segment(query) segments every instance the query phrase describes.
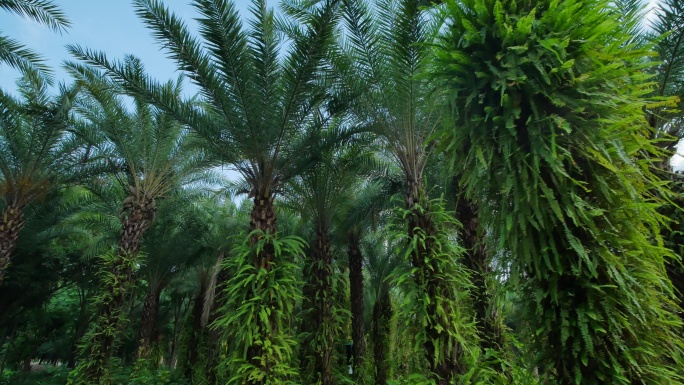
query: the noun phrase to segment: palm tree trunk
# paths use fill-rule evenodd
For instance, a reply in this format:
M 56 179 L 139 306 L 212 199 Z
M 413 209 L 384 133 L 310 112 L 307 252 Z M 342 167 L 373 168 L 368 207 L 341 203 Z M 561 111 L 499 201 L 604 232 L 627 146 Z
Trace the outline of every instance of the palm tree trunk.
M 152 348 L 156 341 L 158 333 L 157 324 L 160 303 L 159 305 L 160 295 L 163 288 L 163 283 L 158 283 L 155 285 L 151 285 L 147 293 L 143 304 L 141 321 L 138 339 L 138 348 L 136 352 L 138 359 L 144 359 L 149 358 L 152 352 Z
M 323 343 L 318 347 L 319 351 L 316 357 L 317 370 L 320 374 L 322 385 L 334 385 L 334 381 L 332 373 L 332 367 L 334 347 L 334 330 L 333 307 L 332 266 L 332 255 L 330 251 L 330 242 L 327 228 L 323 228 L 318 231 L 316 243 L 314 249 L 314 257 L 313 276 L 317 293 L 316 298 L 317 303 L 315 308 L 316 320 L 315 326 L 316 332 L 319 336 L 317 340 Z
M 191 312 L 191 320 L 190 324 L 191 330 L 189 334 L 188 342 L 186 348 L 186 358 L 183 364 L 183 370 L 185 378 L 192 382 L 193 378 L 193 372 L 199 368 L 197 366 L 199 362 L 201 341 L 203 332 L 202 323 L 202 316 L 204 312 L 206 286 L 206 282 L 202 278 L 200 288 L 193 302 L 193 306 Z
M 383 290 L 373 307 L 372 318 L 372 325 L 371 329 L 373 344 L 373 354 L 375 366 L 375 385 L 386 385 L 391 376 L 391 340 L 390 336 L 391 326 L 391 321 L 393 314 L 393 310 L 389 293 L 387 290 Z
M 350 296 L 352 319 L 353 362 L 353 370 L 355 377 L 358 377 L 358 372 L 362 369 L 365 356 L 366 345 L 365 338 L 364 305 L 363 266 L 363 258 L 360 246 L 360 238 L 357 231 L 353 230 L 349 232 L 348 241 L 349 274 L 350 286 Z
M 254 205 L 250 215 L 250 232 L 258 230 L 265 234 L 274 235 L 277 229 L 275 211 L 272 197 L 256 197 L 254 200 Z M 254 265 L 259 268 L 271 269 L 270 263 L 274 261 L 275 257 L 275 252 L 272 245 L 267 244 L 261 253 L 255 257 Z M 253 234 L 250 240 L 253 246 L 257 243 L 262 235 L 258 234 Z
M 3 211 L 0 220 L 0 286 L 3 283 L 5 272 L 10 263 L 11 255 L 16 246 L 19 234 L 24 225 L 23 215 L 25 206 L 24 204 L 14 202 L 7 199 L 7 203 Z
M 305 285 L 304 292 L 303 310 L 306 315 L 302 322 L 302 331 L 313 334 L 308 340 L 312 343 L 309 350 L 303 346 L 301 350 L 300 361 L 301 374 L 308 374 L 311 383 L 315 383 L 319 377 L 322 385 L 334 385 L 332 370 L 334 347 L 334 333 L 332 275 L 332 256 L 330 252 L 330 242 L 327 229 L 323 226 L 317 230 L 317 235 L 314 245 L 308 273 L 308 281 Z M 314 363 L 313 367 L 308 366 L 310 361 Z
M 506 345 L 505 343 L 504 326 L 498 312 L 496 305 L 493 300 L 493 295 L 487 286 L 487 279 L 491 277 L 492 273 L 489 256 L 485 245 L 478 234 L 479 225 L 477 214 L 477 208 L 474 203 L 462 196 L 458 201 L 456 210 L 457 218 L 462 225 L 461 241 L 465 251 L 462 261 L 471 272 L 471 280 L 472 284 L 471 295 L 476 314 L 482 349 L 491 349 L 496 351 L 505 352 Z
M 432 320 L 425 325 L 425 331 L 428 337 L 424 344 L 426 358 L 430 367 L 433 378 L 438 385 L 448 385 L 460 374 L 464 373 L 466 369 L 459 364 L 459 360 L 462 354 L 462 349 L 459 344 L 448 341 L 448 334 L 441 331 L 451 329 L 451 325 L 437 324 L 441 322 L 451 322 L 450 316 L 440 317 L 438 313 L 437 297 L 445 283 L 437 276 L 440 272 L 434 260 L 435 242 L 437 231 L 433 219 L 429 213 L 429 203 L 426 198 L 420 177 L 407 177 L 407 189 L 405 197 L 406 208 L 410 211 L 408 218 L 408 238 L 412 239 L 421 232 L 426 242 L 418 242 L 411 255 L 411 264 L 420 271 L 413 276 L 417 286 L 428 290 L 427 295 L 431 300 L 427 307 L 427 316 Z M 438 353 L 438 348 L 443 350 Z
M 181 316 L 183 312 L 183 306 L 185 302 L 185 296 L 183 296 L 177 302 L 174 306 L 173 334 L 169 350 L 168 370 L 171 371 L 176 367 L 178 350 L 179 342 L 182 329 L 183 325 L 181 321 Z
M 217 385 L 219 382 L 219 366 L 223 349 L 222 340 L 223 334 L 221 330 L 217 328 L 209 328 L 208 332 L 205 332 L 204 337 L 209 339 L 208 343 L 207 362 L 207 371 L 208 385 Z M 225 306 L 227 298 L 223 291 L 230 278 L 230 271 L 220 267 L 221 262 L 219 262 L 216 268 L 220 269 L 216 274 L 215 282 L 206 290 L 214 290 L 214 299 L 212 304 L 205 301 L 204 307 L 209 307 L 210 313 L 205 325 L 203 322 L 201 326 L 205 330 L 207 325 L 210 325 L 219 318 L 221 309 Z M 221 254 L 218 261 L 223 261 L 225 255 Z
M 137 264 L 136 258 L 138 254 L 143 234 L 154 218 L 155 211 L 155 204 L 154 199 L 147 198 L 132 205 L 127 216 L 122 217 L 123 226 L 120 235 L 119 244 L 116 255 L 111 262 L 111 270 L 105 282 L 107 293 L 97 315 L 93 330 L 86 335 L 86 346 L 84 350 L 82 363 L 85 367 L 81 370 L 77 368 L 78 376 L 75 380 L 75 384 L 97 384 L 103 375 L 109 359 L 115 351 L 115 343 L 125 320 L 124 306 L 131 289 L 133 266 Z M 133 201 L 135 197 L 131 196 L 129 200 Z
M 67 367 L 72 369 L 75 368 L 76 363 L 76 359 L 78 355 L 78 343 L 88 329 L 89 318 L 87 312 L 87 306 L 88 302 L 85 289 L 79 288 L 79 315 L 76 322 L 76 326 L 73 338 L 71 344 L 70 350 L 67 362 Z
M 253 200 L 254 204 L 250 216 L 250 232 L 259 231 L 251 236 L 250 243 L 255 246 L 264 234 L 274 235 L 277 229 L 276 222 L 276 217 L 274 209 L 273 199 L 272 194 L 268 196 L 258 195 Z M 275 259 L 275 251 L 272 243 L 266 243 L 260 253 L 255 255 L 254 266 L 260 269 L 265 269 L 269 272 Z M 261 345 L 254 344 L 247 349 L 247 361 L 259 366 L 263 366 L 260 362 L 260 358 L 263 354 L 263 349 Z M 272 325 L 257 326 L 260 330 L 277 329 L 277 321 L 271 318 L 268 322 Z M 259 385 L 265 383 L 267 379 L 253 379 L 250 385 Z M 259 318 L 258 323 L 264 322 Z M 260 293 L 252 293 L 256 296 Z

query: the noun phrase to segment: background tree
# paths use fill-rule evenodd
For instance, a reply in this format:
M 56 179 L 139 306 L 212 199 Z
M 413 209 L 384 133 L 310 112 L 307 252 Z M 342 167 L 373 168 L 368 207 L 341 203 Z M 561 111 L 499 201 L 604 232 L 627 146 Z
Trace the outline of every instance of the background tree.
M 416 293 L 421 291 L 426 308 L 421 314 L 427 317 L 422 321 L 426 326 L 421 335 L 423 350 L 430 365 L 432 378 L 440 384 L 448 384 L 465 371 L 465 359 L 457 330 L 464 320 L 453 321 L 458 315 L 457 292 L 465 289 L 466 276 L 456 273 L 457 265 L 453 262 L 457 255 L 447 255 L 456 248 L 443 253 L 441 234 L 435 226 L 435 214 L 431 206 L 423 175 L 432 150 L 427 141 L 440 123 L 441 115 L 431 99 L 429 80 L 421 75 L 429 62 L 429 45 L 439 31 L 441 20 L 426 12 L 416 1 L 381 1 L 370 3 L 363 1 L 345 1 L 344 6 L 345 29 L 349 32 L 341 42 L 335 66 L 342 82 L 357 99 L 350 107 L 360 121 L 371 123 L 386 151 L 386 156 L 391 157 L 404 174 L 406 243 L 412 250 L 407 256 L 416 271 L 409 272 L 414 281 Z
M 82 356 L 89 358 L 83 360 L 73 373 L 72 380 L 76 383 L 98 383 L 103 375 L 116 343 L 121 323 L 125 318 L 125 302 L 130 292 L 133 279 L 133 271 L 139 263 L 138 255 L 143 235 L 156 218 L 156 202 L 184 184 L 196 183 L 206 177 L 204 170 L 212 163 L 195 146 L 195 138 L 168 115 L 146 104 L 139 99 L 134 101 L 133 112 L 129 111 L 115 85 L 90 68 L 77 64 L 70 64 L 69 69 L 84 89 L 74 108 L 78 118 L 74 128 L 79 137 L 91 144 L 94 158 L 106 160 L 115 170 L 113 177 L 127 194 L 119 199 L 121 228 L 116 250 L 112 256 L 105 259 L 103 269 L 107 272 L 102 283 L 104 292 L 98 300 L 98 313 L 91 329 L 84 337 Z M 168 83 L 167 87 L 177 94 L 181 91 L 178 84 Z
M 2 194 L 3 209 L 0 221 L 0 285 L 1 285 L 19 235 L 24 225 L 24 211 L 28 205 L 42 198 L 74 177 L 78 156 L 78 142 L 66 131 L 68 116 L 75 92 L 74 88 L 60 87 L 58 95 L 50 96 L 47 80 L 36 72 L 26 71 L 21 79 L 17 84 L 20 97 L 16 98 L 0 90 L 0 194 Z
M 197 0 L 192 3 L 199 13 L 200 32 L 204 45 L 189 33 L 183 22 L 156 0 L 140 0 L 135 3 L 136 10 L 182 71 L 200 88 L 205 104 L 203 108 L 195 107 L 179 100 L 177 96 L 156 85 L 139 70 L 139 64 L 131 60 L 123 64 L 111 63 L 102 55 L 75 47 L 70 47 L 75 56 L 108 69 L 131 92 L 144 96 L 147 100 L 164 109 L 205 138 L 221 159 L 233 165 L 249 185 L 249 195 L 254 204 L 250 219 L 250 243 L 253 247 L 266 235 L 276 235 L 274 199 L 281 185 L 298 172 L 295 159 L 306 152 L 306 141 L 296 140 L 304 125 L 319 113 L 319 108 L 326 100 L 326 92 L 316 79 L 321 73 L 321 62 L 328 50 L 336 18 L 336 1 L 327 1 L 302 16 L 305 20 L 293 31 L 290 49 L 279 59 L 280 35 L 276 33 L 273 13 L 262 0 L 252 4 L 253 21 L 250 30 L 244 31 L 233 3 L 223 0 Z M 246 351 L 245 364 L 267 374 L 250 376 L 243 371 L 233 371 L 249 377 L 249 383 L 260 383 L 271 377 L 268 360 L 264 355 L 263 344 L 252 344 Z M 254 274 L 271 269 L 275 260 L 274 249 L 269 242 L 254 255 Z M 269 329 L 281 321 L 274 318 L 281 313 L 273 312 L 268 325 L 255 324 L 255 331 Z M 254 292 L 249 297 L 260 298 L 260 293 Z

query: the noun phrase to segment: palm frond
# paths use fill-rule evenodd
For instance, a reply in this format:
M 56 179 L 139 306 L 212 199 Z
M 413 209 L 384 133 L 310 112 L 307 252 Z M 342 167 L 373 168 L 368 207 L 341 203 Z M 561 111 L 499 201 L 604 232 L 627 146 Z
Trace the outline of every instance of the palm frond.
M 43 73 L 50 82 L 52 81 L 51 70 L 45 63 L 45 59 L 37 53 L 21 44 L 17 41 L 5 35 L 0 35 L 0 62 L 4 62 L 13 68 L 23 71 L 28 71 L 30 70 Z
M 31 19 L 47 26 L 57 32 L 65 31 L 71 24 L 66 15 L 53 1 L 45 0 L 0 0 L 0 8 Z

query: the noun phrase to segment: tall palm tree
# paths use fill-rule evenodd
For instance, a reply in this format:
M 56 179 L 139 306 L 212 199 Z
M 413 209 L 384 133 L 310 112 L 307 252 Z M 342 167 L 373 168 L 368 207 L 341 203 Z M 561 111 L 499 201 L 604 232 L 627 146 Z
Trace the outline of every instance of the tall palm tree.
M 478 213 L 479 207 L 473 200 L 469 199 L 459 186 L 459 178 L 454 178 L 453 183 L 456 194 L 456 208 L 455 217 L 462 225 L 459 235 L 461 245 L 464 249 L 462 261 L 464 266 L 470 271 L 472 284 L 471 293 L 480 340 L 480 344 L 483 350 L 490 349 L 500 353 L 507 353 L 507 348 L 505 338 L 505 326 L 497 303 L 493 286 L 497 278 L 494 276 L 495 272 L 492 266 L 492 254 L 485 235 L 486 227 L 480 224 Z
M 335 317 L 334 300 L 333 254 L 331 248 L 334 225 L 339 222 L 358 178 L 360 166 L 369 162 L 363 159 L 368 156 L 361 147 L 348 141 L 338 141 L 340 135 L 335 132 L 340 129 L 333 124 L 319 142 L 325 148 L 317 152 L 320 157 L 319 161 L 299 176 L 293 179 L 288 186 L 287 197 L 293 201 L 290 205 L 298 209 L 306 223 L 312 223 L 314 236 L 312 249 L 303 274 L 306 278 L 302 308 L 304 313 L 301 328 L 301 333 L 306 333 L 309 343 L 300 346 L 300 374 L 305 382 L 314 383 L 318 378 L 323 385 L 334 385 L 333 370 L 334 341 L 335 331 L 339 326 Z
M 210 327 L 222 315 L 220 309 L 225 306 L 226 298 L 223 291 L 230 274 L 223 266 L 237 240 L 225 234 L 239 234 L 249 214 L 247 204 L 237 205 L 228 198 L 224 203 L 216 199 L 206 199 L 196 203 L 195 210 L 198 214 L 196 220 L 204 224 L 202 234 L 198 240 L 202 244 L 201 257 L 195 265 L 195 278 L 199 285 L 194 299 L 191 316 L 191 331 L 187 340 L 185 354 L 188 360 L 183 363 L 184 373 L 189 380 L 194 381 L 205 379 L 211 385 L 219 383 L 218 375 L 221 356 L 225 353 L 223 348 L 226 337 L 219 328 Z M 203 366 L 201 361 L 202 347 L 206 347 L 206 358 Z
M 66 16 L 53 1 L 45 0 L 0 0 L 0 8 L 19 15 L 27 17 L 48 27 L 57 32 L 65 31 L 71 24 Z M 17 41 L 5 35 L 0 34 L 0 61 L 20 70 L 30 70 L 36 72 L 41 72 L 45 77 L 50 71 L 43 63 L 43 59 L 35 52 L 25 47 Z
M 141 273 L 147 283 L 147 289 L 143 303 L 139 332 L 138 333 L 136 355 L 138 359 L 146 359 L 151 357 L 159 336 L 158 321 L 161 293 L 175 276 L 185 268 L 192 267 L 195 260 L 199 259 L 204 251 L 205 246 L 202 242 L 204 235 L 207 231 L 207 223 L 201 222 L 203 218 L 196 214 L 200 211 L 193 205 L 193 201 L 206 199 L 202 191 L 187 189 L 178 189 L 172 196 L 167 198 L 159 207 L 157 214 L 160 217 L 148 231 L 143 243 L 146 261 L 141 269 Z M 213 258 L 215 253 L 210 253 Z
M 370 326 L 371 340 L 373 345 L 374 379 L 376 385 L 385 385 L 391 380 L 393 363 L 395 359 L 392 355 L 393 350 L 392 341 L 392 324 L 395 314 L 392 298 L 391 274 L 403 263 L 402 257 L 395 252 L 399 249 L 397 245 L 389 239 L 388 234 L 377 232 L 366 238 L 361 247 L 365 254 L 364 263 L 366 267 L 368 286 L 367 297 L 372 305 L 371 309 Z
M 316 116 L 328 98 L 326 87 L 321 83 L 322 63 L 332 39 L 337 16 L 337 0 L 325 0 L 308 12 L 298 12 L 301 23 L 287 26 L 291 40 L 288 45 L 276 31 L 276 19 L 263 0 L 254 0 L 251 9 L 253 17 L 248 31 L 243 28 L 233 2 L 225 0 L 196 0 L 192 3 L 200 15 L 198 19 L 201 41 L 191 35 L 184 23 L 158 0 L 136 0 L 135 5 L 137 12 L 184 74 L 199 87 L 204 104 L 200 106 L 188 104 L 161 87 L 140 71 L 140 63 L 130 58 L 125 63 L 112 63 L 102 54 L 75 47 L 69 48 L 76 56 L 107 69 L 127 89 L 168 112 L 207 140 L 208 146 L 226 163 L 232 164 L 249 185 L 249 197 L 254 201 L 249 223 L 250 243 L 255 246 L 263 236 L 277 234 L 274 199 L 284 183 L 299 172 L 301 154 L 309 154 L 307 140 L 297 140 L 302 128 Z M 274 268 L 275 250 L 269 242 L 253 256 L 254 273 Z M 246 351 L 248 365 L 263 355 L 263 346 L 255 344 Z M 264 378 L 248 380 L 252 383 L 266 382 Z M 270 318 L 279 317 L 278 312 L 273 312 Z M 270 319 L 273 325 L 280 322 L 276 319 Z M 281 52 L 281 47 L 288 47 L 287 52 Z M 257 328 L 267 327 L 258 323 Z
M 422 337 L 425 355 L 430 364 L 432 378 L 442 384 L 448 383 L 465 370 L 461 355 L 462 347 L 455 340 L 458 322 L 451 319 L 457 312 L 446 310 L 447 316 L 440 309 L 456 305 L 451 279 L 463 279 L 437 266 L 441 257 L 453 262 L 457 255 L 439 257 L 439 234 L 430 206 L 424 178 L 431 151 L 428 140 L 440 122 L 441 114 L 432 104 L 429 84 L 421 74 L 429 64 L 429 46 L 440 26 L 440 20 L 423 9 L 418 2 L 409 0 L 384 0 L 368 3 L 363 0 L 349 0 L 344 2 L 345 27 L 349 34 L 341 43 L 334 64 L 343 84 L 357 97 L 350 107 L 360 121 L 371 122 L 385 148 L 388 157 L 392 157 L 403 173 L 405 189 L 404 201 L 407 212 L 405 219 L 407 244 L 415 246 L 409 256 L 410 262 L 416 270 L 413 274 L 415 284 L 426 297 L 427 307 L 424 333 Z M 415 242 L 419 237 L 425 240 Z
M 203 181 L 207 176 L 204 171 L 213 164 L 196 146 L 196 138 L 170 116 L 138 99 L 134 101 L 133 112 L 129 110 L 114 84 L 93 69 L 79 64 L 69 63 L 67 67 L 83 90 L 74 107 L 75 116 L 74 132 L 90 145 L 91 157 L 109 163 L 116 170 L 112 175 L 126 195 L 119 199 L 121 228 L 115 252 L 107 262 L 107 277 L 104 281 L 104 296 L 99 306 L 96 320 L 83 342 L 83 356 L 89 358 L 82 361 L 72 374 L 72 380 L 76 383 L 98 383 L 115 346 L 120 325 L 125 313 L 124 305 L 132 283 L 134 267 L 139 264 L 138 256 L 143 235 L 156 218 L 157 200 L 162 199 L 181 186 Z M 179 83 L 167 83 L 167 87 L 175 93 L 180 92 Z
M 350 299 L 352 322 L 353 359 L 352 366 L 354 375 L 360 378 L 363 374 L 366 351 L 365 307 L 364 270 L 364 250 L 362 246 L 363 241 L 367 235 L 377 230 L 382 213 L 390 208 L 391 202 L 390 197 L 397 193 L 401 190 L 401 175 L 396 178 L 399 182 L 394 183 L 383 173 L 372 173 L 371 178 L 384 178 L 379 181 L 360 180 L 351 187 L 351 192 L 344 205 L 346 209 L 339 225 L 339 235 L 343 237 L 342 243 L 346 243 L 349 269 Z
M 27 70 L 18 83 L 19 99 L 0 90 L 0 191 L 4 205 L 0 225 L 0 285 L 3 279 L 24 222 L 23 214 L 26 206 L 43 197 L 49 192 L 75 177 L 75 168 L 78 163 L 78 142 L 67 132 L 69 111 L 75 95 L 75 89 L 61 86 L 58 95 L 50 96 L 47 80 L 37 72 Z
M 680 324 L 664 265 L 671 253 L 661 246 L 657 195 L 663 185 L 653 173 L 653 161 L 661 156 L 644 113 L 644 95 L 649 92 L 648 77 L 642 73 L 645 52 L 634 48 L 630 31 L 636 20 L 621 20 L 607 0 L 516 3 L 487 0 L 448 1 L 449 27 L 437 49 L 436 75 L 444 77 L 441 89 L 453 103 L 454 121 L 440 138 L 463 174 L 463 184 L 470 198 L 481 206 L 477 217 L 489 226 L 503 253 L 510 255 L 510 279 L 520 290 L 521 307 L 531 334 L 529 347 L 536 357 L 541 376 L 562 384 L 655 384 L 681 381 L 681 341 L 676 330 Z

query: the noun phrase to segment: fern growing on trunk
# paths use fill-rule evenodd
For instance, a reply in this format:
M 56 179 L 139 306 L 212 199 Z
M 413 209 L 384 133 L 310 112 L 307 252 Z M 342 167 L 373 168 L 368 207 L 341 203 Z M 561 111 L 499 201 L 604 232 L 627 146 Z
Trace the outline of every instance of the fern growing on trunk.
M 488 223 L 501 249 L 510 252 L 511 278 L 520 289 L 521 304 L 532 334 L 529 348 L 537 354 L 541 378 L 552 378 L 559 384 L 668 384 L 681 382 L 681 340 L 675 330 L 680 321 L 676 316 L 671 285 L 664 272 L 664 263 L 672 253 L 663 247 L 659 232 L 662 220 L 656 211 L 659 204 L 652 193 L 663 186 L 652 173 L 652 159 L 661 157 L 643 113 L 650 86 L 643 71 L 646 52 L 634 49 L 628 32 L 634 20 L 620 21 L 606 0 L 519 1 L 468 0 L 448 3 L 450 26 L 437 51 L 439 59 L 433 70 L 445 81 L 442 88 L 453 107 L 455 124 L 441 132 L 440 139 L 464 173 L 463 182 L 470 198 L 480 205 L 480 221 Z

